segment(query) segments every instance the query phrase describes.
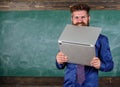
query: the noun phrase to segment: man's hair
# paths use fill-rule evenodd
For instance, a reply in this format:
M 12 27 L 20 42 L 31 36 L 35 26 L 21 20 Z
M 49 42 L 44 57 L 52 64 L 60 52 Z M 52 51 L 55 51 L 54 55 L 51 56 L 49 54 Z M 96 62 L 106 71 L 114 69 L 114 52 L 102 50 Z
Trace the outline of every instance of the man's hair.
M 74 4 L 70 6 L 70 12 L 73 13 L 74 11 L 83 10 L 87 11 L 88 15 L 89 14 L 90 8 L 89 6 L 85 4 L 77 3 L 78 4 Z

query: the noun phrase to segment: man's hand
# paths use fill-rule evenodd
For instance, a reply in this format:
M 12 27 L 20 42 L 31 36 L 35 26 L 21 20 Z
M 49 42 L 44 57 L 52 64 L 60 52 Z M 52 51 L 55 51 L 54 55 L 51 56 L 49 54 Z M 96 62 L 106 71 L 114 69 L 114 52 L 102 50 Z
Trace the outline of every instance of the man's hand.
M 91 66 L 97 69 L 99 69 L 101 64 L 101 62 L 99 58 L 98 57 L 94 57 L 91 62 L 91 64 L 90 62 Z
M 67 55 L 66 57 L 62 52 L 58 52 L 57 56 L 56 57 L 57 62 L 60 64 L 62 64 L 68 61 Z

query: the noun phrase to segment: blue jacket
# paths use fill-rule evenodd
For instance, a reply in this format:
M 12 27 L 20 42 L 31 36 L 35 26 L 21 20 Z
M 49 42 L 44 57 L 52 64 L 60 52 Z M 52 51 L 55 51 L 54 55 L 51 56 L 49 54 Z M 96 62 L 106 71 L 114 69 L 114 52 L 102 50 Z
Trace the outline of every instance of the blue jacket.
M 77 64 L 68 63 L 60 64 L 59 65 L 56 61 L 56 65 L 58 69 L 64 69 L 66 66 L 65 72 L 64 83 L 64 87 L 98 87 L 98 69 L 96 69 L 90 66 L 85 66 L 85 80 L 83 84 L 81 85 L 78 84 L 76 80 L 76 75 L 77 69 L 76 71 Z M 108 38 L 105 36 L 100 34 L 100 35 L 97 40 L 95 47 L 96 53 L 96 57 L 100 58 L 101 62 L 101 65 L 99 70 L 101 71 L 108 72 L 106 71 L 111 71 L 113 68 L 114 64 L 112 58 L 112 57 L 109 45 Z

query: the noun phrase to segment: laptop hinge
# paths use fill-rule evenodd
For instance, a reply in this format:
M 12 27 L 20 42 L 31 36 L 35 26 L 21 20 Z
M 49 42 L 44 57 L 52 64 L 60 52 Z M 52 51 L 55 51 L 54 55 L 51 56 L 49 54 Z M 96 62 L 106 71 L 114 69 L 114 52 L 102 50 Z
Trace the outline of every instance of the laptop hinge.
M 72 42 L 60 41 L 59 40 L 59 44 L 62 45 L 62 43 L 72 44 L 81 45 L 87 46 L 94 47 L 94 45 L 83 44 Z

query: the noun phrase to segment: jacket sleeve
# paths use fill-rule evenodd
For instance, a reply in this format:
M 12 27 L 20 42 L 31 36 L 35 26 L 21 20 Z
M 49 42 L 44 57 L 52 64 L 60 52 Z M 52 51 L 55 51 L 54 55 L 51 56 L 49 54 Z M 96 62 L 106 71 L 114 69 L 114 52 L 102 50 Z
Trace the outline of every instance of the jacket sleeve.
M 105 72 L 110 71 L 113 69 L 114 65 L 112 58 L 112 55 L 110 50 L 108 38 L 105 36 L 104 36 L 99 40 L 101 40 L 100 43 L 100 56 L 99 54 L 101 62 L 100 70 Z
M 59 69 L 64 69 L 65 68 L 65 64 L 59 64 L 56 60 L 56 67 Z

